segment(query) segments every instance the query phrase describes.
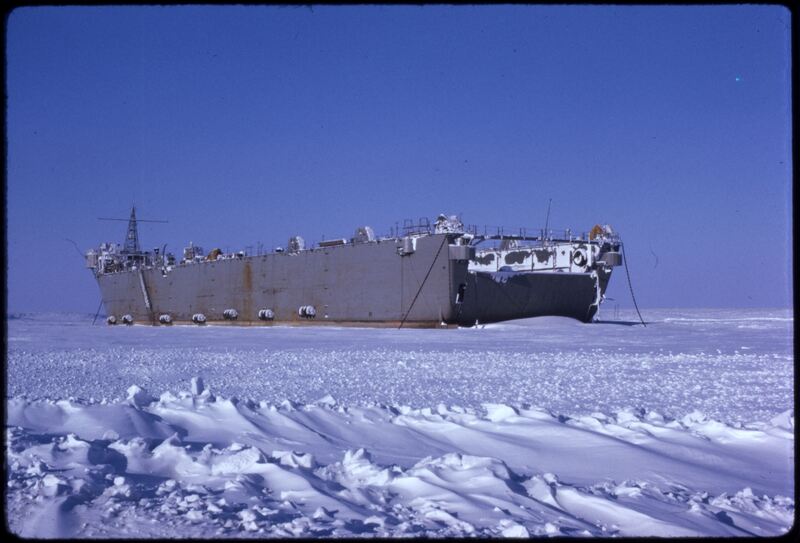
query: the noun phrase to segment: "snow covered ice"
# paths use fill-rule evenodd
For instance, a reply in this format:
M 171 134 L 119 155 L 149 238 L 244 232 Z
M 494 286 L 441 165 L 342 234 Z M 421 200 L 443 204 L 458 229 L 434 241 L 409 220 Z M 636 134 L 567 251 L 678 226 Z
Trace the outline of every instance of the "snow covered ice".
M 17 315 L 8 319 L 6 455 L 7 471 L 6 515 L 11 531 L 27 537 L 91 537 L 584 536 L 767 536 L 785 533 L 794 523 L 793 316 L 789 310 L 664 310 L 646 312 L 648 328 L 633 325 L 635 314 L 622 313 L 623 321 L 587 325 L 563 318 L 538 318 L 459 330 L 406 330 L 310 327 L 91 326 L 91 316 Z

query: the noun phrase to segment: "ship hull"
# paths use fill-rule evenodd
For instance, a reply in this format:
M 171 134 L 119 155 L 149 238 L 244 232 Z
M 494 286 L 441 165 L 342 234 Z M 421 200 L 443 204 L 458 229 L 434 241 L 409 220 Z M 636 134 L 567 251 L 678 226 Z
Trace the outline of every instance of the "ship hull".
M 160 315 L 169 314 L 173 323 L 191 322 L 193 315 L 204 314 L 207 323 L 252 324 L 358 324 L 378 326 L 437 326 L 454 320 L 454 286 L 467 272 L 468 260 L 451 259 L 447 245 L 453 236 L 442 234 L 418 238 L 413 254 L 400 255 L 395 240 L 322 248 L 294 253 L 274 253 L 266 255 L 178 265 L 166 273 L 154 268 L 101 275 L 97 277 L 108 315 L 131 315 L 136 323 L 157 323 Z M 274 320 L 260 321 L 257 313 L 263 309 L 272 309 Z M 312 319 L 300 315 L 303 306 L 313 306 L 316 314 Z M 238 314 L 235 320 L 224 319 L 224 311 L 234 308 Z
M 585 322 L 591 322 L 597 311 L 611 272 L 599 270 L 591 273 L 532 272 L 474 272 L 469 274 L 464 300 L 455 320 L 461 325 L 470 325 L 541 316 L 561 316 L 573 318 Z
M 202 314 L 208 324 L 252 325 L 325 325 L 395 327 L 422 327 L 465 326 L 547 315 L 566 316 L 588 323 L 595 316 L 610 275 L 610 269 L 599 269 L 584 273 L 526 271 L 492 272 L 470 270 L 467 248 L 456 244 L 457 235 L 435 234 L 416 238 L 413 253 L 404 253 L 401 239 L 321 248 L 293 253 L 280 253 L 177 265 L 167 272 L 159 267 L 96 275 L 107 314 L 119 318 L 129 314 L 137 324 L 159 324 L 159 316 L 168 315 L 172 324 L 191 323 L 194 315 Z M 272 310 L 275 319 L 259 320 L 259 310 Z M 314 307 L 314 318 L 303 316 L 302 307 Z M 225 319 L 224 312 L 233 309 L 237 314 L 236 319 Z

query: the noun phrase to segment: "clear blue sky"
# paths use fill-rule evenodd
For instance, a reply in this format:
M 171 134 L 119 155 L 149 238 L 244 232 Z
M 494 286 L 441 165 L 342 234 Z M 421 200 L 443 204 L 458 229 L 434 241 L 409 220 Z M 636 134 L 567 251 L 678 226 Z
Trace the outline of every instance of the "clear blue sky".
M 142 225 L 139 236 L 147 249 L 165 244 L 177 254 L 190 240 L 209 249 L 285 245 L 289 235 L 300 234 L 308 241 L 349 236 L 364 223 L 383 233 L 402 219 L 459 212 L 466 223 L 541 227 L 552 197 L 551 227 L 589 230 L 595 222 L 609 223 L 623 235 L 639 304 L 644 307 L 785 307 L 791 304 L 791 142 L 790 13 L 780 6 L 636 6 L 214 7 L 33 7 L 14 10 L 7 21 L 7 242 L 9 311 L 96 311 L 100 292 L 67 237 L 86 250 L 104 241 L 123 241 L 125 224 L 95 220 L 104 216 L 127 217 L 134 198 L 141 218 L 168 219 L 168 225 Z M 620 269 L 607 293 L 623 307 L 631 307 L 624 274 Z

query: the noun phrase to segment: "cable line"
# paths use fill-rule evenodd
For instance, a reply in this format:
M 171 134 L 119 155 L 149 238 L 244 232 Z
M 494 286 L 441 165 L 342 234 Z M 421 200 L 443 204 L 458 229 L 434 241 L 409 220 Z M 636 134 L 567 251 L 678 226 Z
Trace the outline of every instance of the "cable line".
M 642 317 L 637 304 L 634 294 L 632 286 L 629 272 L 628 267 L 627 250 L 623 242 L 622 247 L 623 260 L 626 273 L 627 280 L 630 292 L 633 302 L 635 308 L 642 324 L 646 327 L 646 323 Z

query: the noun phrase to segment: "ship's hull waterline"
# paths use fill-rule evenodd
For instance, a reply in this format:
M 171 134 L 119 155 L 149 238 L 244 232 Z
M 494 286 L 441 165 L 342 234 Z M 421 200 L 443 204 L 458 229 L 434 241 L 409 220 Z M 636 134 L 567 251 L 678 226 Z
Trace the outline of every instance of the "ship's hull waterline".
M 610 274 L 610 268 L 584 273 L 534 272 L 488 272 L 469 270 L 469 248 L 459 244 L 457 234 L 441 233 L 417 237 L 412 252 L 402 252 L 402 239 L 389 239 L 306 250 L 293 253 L 275 253 L 177 265 L 165 272 L 163 268 L 151 267 L 97 275 L 106 313 L 118 317 L 129 314 L 137 324 L 159 324 L 160 316 L 167 315 L 171 324 L 189 324 L 197 314 L 203 315 L 207 324 L 259 325 L 319 325 L 397 327 L 441 327 L 464 326 L 546 315 L 559 315 L 589 322 L 595 314 Z M 236 319 L 225 318 L 224 312 L 235 309 Z M 258 318 L 265 310 L 271 310 L 270 320 Z M 312 316 L 304 315 L 303 307 L 313 307 Z

